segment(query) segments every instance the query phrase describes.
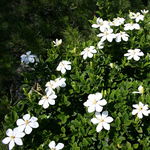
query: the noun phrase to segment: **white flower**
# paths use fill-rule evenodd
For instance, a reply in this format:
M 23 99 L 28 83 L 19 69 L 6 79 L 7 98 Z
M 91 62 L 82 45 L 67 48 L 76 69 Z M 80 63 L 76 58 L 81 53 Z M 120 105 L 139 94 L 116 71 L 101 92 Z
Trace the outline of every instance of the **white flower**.
M 44 109 L 46 109 L 50 106 L 48 105 L 55 105 L 55 100 L 57 97 L 58 96 L 54 94 L 56 93 L 51 92 L 53 93 L 50 93 L 50 95 L 46 95 L 42 97 L 38 104 L 43 106 Z
M 101 42 L 105 41 L 106 40 L 110 41 L 108 42 L 113 42 L 111 41 L 115 38 L 115 34 L 113 33 L 113 29 L 110 28 L 110 29 L 105 30 L 104 32 L 97 35 L 99 37 L 101 37 Z
M 148 105 L 145 105 L 141 102 L 138 103 L 140 104 L 135 104 L 132 106 L 136 109 L 134 109 L 133 108 L 132 115 L 136 115 L 137 113 L 138 118 L 141 118 L 139 119 L 143 118 L 143 115 L 148 116 L 150 112 L 150 110 L 148 110 Z
M 104 99 L 102 99 L 102 94 L 101 93 L 97 93 L 95 94 L 91 94 L 88 96 L 88 100 L 84 103 L 84 106 L 88 107 L 88 112 L 90 113 L 95 111 L 100 112 L 103 110 L 103 106 L 107 104 L 106 100 Z
M 64 60 L 62 61 L 61 61 L 56 69 L 57 71 L 61 71 L 62 74 L 65 74 L 66 72 L 66 70 L 71 70 L 71 62 L 69 61 Z
M 83 55 L 83 59 L 87 59 L 87 57 L 92 58 L 93 56 L 93 54 L 97 53 L 97 51 L 94 46 L 92 46 L 85 48 L 81 53 L 80 55 Z
M 140 11 L 144 14 L 146 14 L 150 11 L 148 10 L 144 10 L 146 9 Z
M 65 81 L 67 80 L 64 78 L 58 77 L 60 78 L 55 79 L 55 81 L 57 85 L 57 87 L 55 88 L 63 87 L 67 86 L 66 85 Z
M 91 121 L 93 124 L 98 124 L 96 128 L 96 131 L 99 132 L 104 128 L 104 129 L 109 130 L 110 130 L 110 126 L 109 122 L 110 124 L 113 120 L 113 118 L 108 116 L 108 111 L 103 111 L 102 114 L 98 112 L 95 113 L 95 117 L 97 118 L 92 118 Z
M 9 142 L 9 150 L 14 149 L 12 148 L 16 145 L 14 144 L 19 145 L 21 145 L 19 146 L 23 145 L 22 139 L 21 138 L 25 136 L 25 133 L 21 132 L 16 128 L 12 129 L 14 130 L 10 129 L 9 128 L 6 132 L 6 135 L 9 137 L 4 138 L 2 141 L 3 144 L 8 144 Z
M 99 18 L 97 18 L 96 23 L 97 24 L 93 24 L 92 27 L 95 28 L 99 28 L 101 32 L 103 32 L 107 29 L 110 28 L 110 23 L 107 21 L 103 21 L 103 19 Z
M 26 134 L 30 134 L 32 132 L 32 128 L 38 128 L 39 126 L 38 122 L 36 121 L 39 120 L 35 117 L 31 117 L 30 114 L 27 114 L 23 116 L 23 119 L 18 119 L 16 123 L 18 127 L 18 130 L 22 131 L 23 133 L 23 130 Z
M 136 93 L 143 94 L 144 93 L 144 89 L 143 86 L 140 85 L 138 88 L 138 91 L 135 91 L 131 93 Z
M 143 15 L 138 12 L 136 13 L 130 12 L 129 16 L 131 19 L 135 19 L 136 22 L 139 22 L 141 19 L 143 22 L 144 18 L 144 15 Z
M 115 38 L 116 42 L 121 42 L 121 38 L 123 41 L 128 41 L 128 39 L 129 35 L 127 33 L 119 31 L 121 32 L 116 34 L 116 40 Z
M 116 19 L 115 17 L 111 23 L 110 22 L 111 26 L 119 26 L 123 24 L 124 24 L 125 19 L 123 18 L 117 17 Z
M 56 45 L 56 47 L 62 44 L 62 39 L 58 40 L 57 38 L 56 41 L 53 41 L 55 47 Z
M 59 143 L 56 145 L 55 141 L 51 141 L 49 144 L 49 148 L 52 150 L 60 150 L 64 148 L 64 144 L 63 143 Z
M 130 49 L 127 51 L 129 52 L 123 55 L 128 57 L 126 58 L 129 60 L 133 58 L 136 62 L 137 61 L 140 59 L 140 56 L 144 56 L 144 54 L 140 49 L 136 49 L 132 50 L 134 49 Z
M 140 29 L 140 25 L 136 23 L 128 23 L 124 25 L 124 30 L 131 30 L 136 29 L 136 30 Z
M 104 47 L 104 43 L 101 41 L 99 41 L 97 45 L 98 50 L 99 49 L 103 49 Z
M 31 52 L 32 51 L 28 51 L 27 53 L 26 51 L 26 54 L 21 55 L 21 62 L 26 64 L 33 63 L 36 61 L 37 63 L 39 60 L 36 55 L 32 55 Z

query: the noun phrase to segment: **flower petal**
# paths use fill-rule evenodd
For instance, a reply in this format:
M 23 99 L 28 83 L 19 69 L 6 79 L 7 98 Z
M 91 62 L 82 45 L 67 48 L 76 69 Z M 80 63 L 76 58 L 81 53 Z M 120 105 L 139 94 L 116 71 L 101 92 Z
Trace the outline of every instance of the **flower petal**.
M 64 144 L 62 143 L 58 143 L 56 147 L 56 150 L 61 150 L 64 146 Z
M 55 148 L 56 144 L 55 141 L 51 141 L 49 144 L 49 148 L 52 148 L 50 149 Z

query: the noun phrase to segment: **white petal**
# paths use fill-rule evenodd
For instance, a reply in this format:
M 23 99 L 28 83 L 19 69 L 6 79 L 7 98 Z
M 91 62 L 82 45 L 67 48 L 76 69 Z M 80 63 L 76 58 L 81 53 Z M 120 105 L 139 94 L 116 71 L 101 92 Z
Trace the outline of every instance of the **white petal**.
M 41 99 L 38 104 L 40 105 L 44 105 L 42 104 L 46 101 L 43 99 Z
M 141 119 L 142 117 L 143 119 L 143 115 L 141 111 L 140 111 L 137 116 Z
M 49 100 L 48 100 L 50 105 L 55 105 L 55 100 L 51 100 L 53 99 Z
M 18 138 L 21 138 L 25 136 L 25 133 L 24 132 L 20 132 L 19 129 L 16 134 L 17 139 Z
M 107 103 L 108 102 L 104 99 L 102 100 L 101 100 L 97 103 L 100 104 L 102 106 L 106 105 Z
M 4 144 L 8 144 L 10 142 L 11 138 L 9 137 L 7 137 L 3 139 L 2 142 Z
M 56 144 L 55 141 L 51 141 L 49 144 L 49 148 L 52 148 L 50 149 L 55 148 Z
M 47 100 L 46 100 L 43 105 L 43 108 L 46 109 L 49 107 L 49 104 Z
M 99 123 L 96 128 L 96 131 L 99 132 L 103 129 L 102 123 Z
M 64 144 L 62 143 L 58 143 L 56 147 L 56 150 L 61 150 L 64 146 Z
M 103 110 L 103 106 L 102 108 L 101 106 L 97 104 L 96 106 L 96 110 L 97 112 L 101 112 Z
M 134 115 L 138 113 L 138 111 L 139 110 L 135 109 L 132 111 L 132 115 Z
M 25 121 L 22 119 L 18 119 L 16 123 L 18 126 L 25 124 Z
M 149 112 L 147 111 L 142 111 L 142 113 L 146 116 L 150 115 L 149 114 Z
M 21 139 L 19 138 L 15 138 L 14 140 L 17 145 L 23 145 L 23 143 Z
M 32 131 L 32 129 L 28 124 L 25 129 L 25 133 L 28 134 L 30 134 Z
M 33 128 L 38 128 L 39 126 L 38 122 L 33 122 L 29 123 L 29 127 L 30 126 Z
M 114 120 L 113 119 L 112 117 L 108 117 L 104 119 L 105 122 L 110 123 Z
M 100 26 L 97 24 L 93 24 L 92 27 L 94 28 L 98 28 Z
M 9 150 L 11 150 L 15 145 L 14 140 L 11 140 L 9 144 Z
M 99 120 L 95 118 L 92 118 L 91 121 L 93 124 L 98 124 L 99 122 Z
M 66 69 L 64 68 L 62 68 L 61 71 L 62 74 L 65 74 L 66 73 Z
M 106 118 L 108 115 L 108 111 L 103 111 L 102 114 L 102 118 Z
M 17 127 L 19 131 L 19 132 L 23 132 L 26 126 L 25 124 L 23 125 L 21 125 Z
M 12 129 L 8 129 L 6 132 L 7 137 L 8 136 L 12 136 L 13 134 L 13 133 Z
M 24 121 L 25 120 L 29 120 L 30 118 L 30 114 L 27 114 L 23 116 Z
M 103 121 L 103 125 L 104 129 L 109 130 L 110 130 L 110 125 L 108 123 L 104 122 Z
M 88 112 L 90 113 L 95 111 L 95 106 L 93 105 L 88 107 Z
M 135 55 L 134 58 L 135 61 L 137 61 L 141 58 L 139 56 Z
M 67 65 L 66 68 L 67 70 L 71 70 L 71 66 L 69 65 Z
M 31 117 L 30 121 L 33 122 L 35 122 L 39 119 L 35 117 Z

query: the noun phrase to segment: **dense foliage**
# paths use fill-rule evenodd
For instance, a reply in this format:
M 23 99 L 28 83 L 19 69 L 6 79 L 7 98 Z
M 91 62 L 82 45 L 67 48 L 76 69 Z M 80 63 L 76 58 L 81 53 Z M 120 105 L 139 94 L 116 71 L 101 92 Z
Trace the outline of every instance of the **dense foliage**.
M 84 60 L 80 53 L 87 47 L 92 45 L 96 47 L 99 40 L 97 36 L 98 30 L 90 28 L 94 24 L 99 16 L 106 20 L 111 20 L 116 17 L 122 17 L 126 19 L 126 23 L 131 21 L 128 16 L 129 9 L 136 11 L 144 8 L 144 4 L 149 5 L 139 0 L 139 6 L 135 7 L 136 2 L 127 0 L 113 1 L 98 1 L 96 6 L 96 1 L 67 1 L 51 1 L 47 0 L 41 1 L 29 1 L 23 0 L 17 1 L 5 2 L 8 12 L 2 8 L 2 14 L 1 18 L 3 21 L 1 28 L 3 40 L 3 48 L 6 50 L 3 55 L 1 62 L 3 64 L 2 71 L 4 72 L 1 81 L 2 85 L 7 84 L 6 88 L 1 91 L 2 95 L 0 103 L 0 115 L 2 119 L 1 130 L 1 137 L 5 138 L 5 133 L 8 128 L 12 129 L 16 127 L 16 121 L 24 115 L 28 113 L 38 118 L 39 128 L 33 130 L 31 134 L 24 137 L 23 140 L 24 145 L 20 147 L 16 145 L 14 149 L 31 150 L 42 150 L 48 149 L 49 142 L 53 140 L 64 143 L 64 149 L 73 150 L 82 150 L 86 149 L 93 150 L 100 149 L 109 150 L 128 150 L 139 149 L 148 150 L 150 146 L 150 132 L 149 117 L 145 117 L 141 119 L 138 118 L 131 113 L 133 109 L 132 105 L 141 102 L 150 106 L 150 47 L 150 14 L 145 15 L 144 21 L 140 21 L 141 30 L 126 31 L 130 36 L 127 42 L 123 41 L 119 43 L 106 41 L 103 49 L 97 49 L 98 53 L 94 54 L 93 58 L 88 58 Z M 94 113 L 89 113 L 83 104 L 87 99 L 89 94 L 93 94 L 97 92 L 101 92 L 108 103 L 104 108 L 114 120 L 109 131 L 103 130 L 99 133 L 96 132 L 96 126 L 91 123 Z M 45 93 L 45 84 L 50 80 L 54 80 L 60 76 L 66 78 L 66 87 L 60 89 L 55 91 L 57 96 L 56 104 L 45 109 L 37 103 Z M 40 59 L 37 65 L 32 64 L 26 65 L 20 64 L 20 56 L 30 49 Z M 134 49 L 139 47 L 144 53 L 144 55 L 139 61 L 129 60 L 123 55 L 130 49 Z M 71 61 L 71 70 L 66 72 L 66 74 L 56 71 L 57 66 L 63 60 Z M 58 38 L 63 38 L 61 46 L 55 47 L 52 41 Z M 144 88 L 144 94 L 133 94 L 132 92 L 137 90 L 141 84 Z M 114 33 L 123 30 L 123 25 L 114 29 Z M 0 145 L 2 149 L 6 149 L 6 145 Z M 8 88 L 10 93 L 8 95 Z

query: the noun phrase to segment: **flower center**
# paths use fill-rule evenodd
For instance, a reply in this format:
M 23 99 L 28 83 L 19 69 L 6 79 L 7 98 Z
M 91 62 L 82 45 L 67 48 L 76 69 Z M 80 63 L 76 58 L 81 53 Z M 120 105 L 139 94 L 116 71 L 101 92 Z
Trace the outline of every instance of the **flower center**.
M 10 136 L 11 139 L 15 139 L 15 136 Z
M 93 99 L 93 104 L 96 104 L 97 103 L 96 99 Z
M 30 121 L 29 120 L 25 120 L 25 124 L 28 125 Z

